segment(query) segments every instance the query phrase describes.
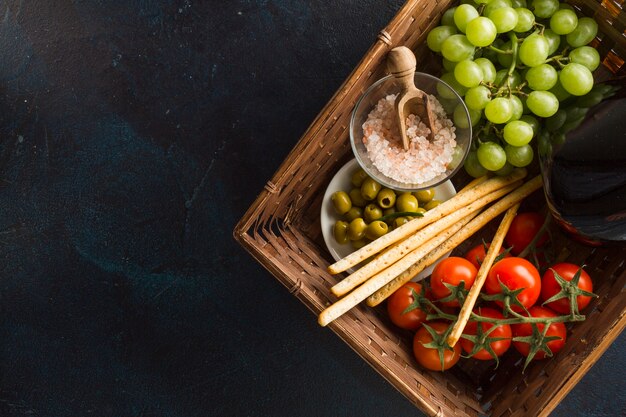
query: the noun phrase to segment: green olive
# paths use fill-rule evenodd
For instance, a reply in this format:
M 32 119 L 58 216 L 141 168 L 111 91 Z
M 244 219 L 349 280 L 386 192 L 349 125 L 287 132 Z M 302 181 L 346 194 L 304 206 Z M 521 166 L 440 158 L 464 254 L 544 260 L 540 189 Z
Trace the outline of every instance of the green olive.
M 434 188 L 429 188 L 431 189 L 422 190 L 415 192 L 414 193 L 414 194 L 417 199 L 419 203 L 424 204 L 430 201 L 434 198 L 435 192 Z
M 361 193 L 364 199 L 370 201 L 375 200 L 378 194 L 382 187 L 379 183 L 370 178 L 366 178 L 363 182 L 361 186 Z
M 358 218 L 353 220 L 349 224 L 347 234 L 348 238 L 353 241 L 359 240 L 364 238 L 365 234 L 365 229 L 368 227 L 363 218 Z
M 418 207 L 418 202 L 416 197 L 410 193 L 404 193 L 397 197 L 396 202 L 396 208 L 398 212 L 406 212 L 404 211 L 415 212 Z
M 349 226 L 348 222 L 343 221 L 339 220 L 334 225 L 333 230 L 333 234 L 336 241 L 340 244 L 346 244 L 349 240 L 347 235 L 348 231 L 348 226 Z
M 363 208 L 367 205 L 367 201 L 362 196 L 360 188 L 354 188 L 349 192 L 349 196 L 352 202 L 352 205 L 355 206 Z
M 367 226 L 365 233 L 366 238 L 373 240 L 377 239 L 378 237 L 382 236 L 388 232 L 388 226 L 386 223 L 376 220 L 378 221 L 374 221 Z
M 383 216 L 388 216 L 388 215 L 396 213 L 396 211 L 395 207 L 389 207 L 391 208 L 384 209 L 383 212 Z
M 347 221 L 350 222 L 355 219 L 361 217 L 363 217 L 363 209 L 359 207 L 353 206 L 344 216 Z
M 352 207 L 352 203 L 350 198 L 346 192 L 342 191 L 337 191 L 331 195 L 331 200 L 335 209 L 338 214 L 342 215 L 348 212 Z
M 394 191 L 388 188 L 384 188 L 377 194 L 377 200 L 378 204 L 381 208 L 386 209 L 394 206 L 396 201 L 396 195 Z
M 427 211 L 426 209 L 422 207 L 418 207 L 414 212 L 422 214 L 422 215 L 426 213 Z
M 431 200 L 431 201 L 425 204 L 424 207 L 426 210 L 430 210 L 436 207 L 441 204 L 441 201 L 439 200 Z
M 370 243 L 370 240 L 369 240 L 365 238 L 361 239 L 354 241 L 351 242 L 354 249 L 359 249 Z
M 368 204 L 365 208 L 363 212 L 365 221 L 369 223 L 382 217 L 383 215 L 382 209 L 377 205 L 372 203 L 373 204 Z
M 368 176 L 366 172 L 362 169 L 359 169 L 353 173 L 351 178 L 351 182 L 354 187 L 361 187 L 362 184 L 364 180 L 368 178 Z
M 406 217 L 397 217 L 393 222 L 393 226 L 396 228 L 401 226 L 409 222 L 410 220 Z

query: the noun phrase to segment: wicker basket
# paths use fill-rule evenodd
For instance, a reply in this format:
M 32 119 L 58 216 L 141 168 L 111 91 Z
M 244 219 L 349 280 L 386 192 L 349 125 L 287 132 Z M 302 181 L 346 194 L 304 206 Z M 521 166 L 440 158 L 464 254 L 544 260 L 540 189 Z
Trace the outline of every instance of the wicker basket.
M 411 334 L 398 331 L 388 320 L 384 310 L 358 306 L 328 326 L 387 380 L 429 416 L 546 416 L 576 384 L 626 326 L 626 299 L 622 292 L 626 284 L 626 246 L 591 248 L 568 240 L 561 232 L 555 231 L 556 247 L 563 248 L 557 259 L 585 265 L 595 279 L 595 291 L 599 296 L 587 313 L 588 320 L 572 328 L 564 349 L 552 359 L 532 363 L 523 375 L 521 357 L 515 353 L 505 355 L 497 370 L 476 361 L 461 361 L 460 365 L 445 373 L 425 371 L 416 364 L 410 351 Z M 348 136 L 349 118 L 356 101 L 369 86 L 383 75 L 386 52 L 395 46 L 406 45 L 415 51 L 419 64 L 436 62 L 425 46 L 425 36 L 438 22 L 442 14 L 454 2 L 444 1 L 409 0 L 385 29 L 356 68 L 324 108 L 236 227 L 234 237 L 266 268 L 316 315 L 336 299 L 328 290 L 339 279 L 328 274 L 325 269 L 333 260 L 323 244 L 319 220 L 322 195 L 334 174 L 352 156 Z M 595 45 L 602 55 L 604 67 L 621 76 L 626 70 L 622 57 L 626 57 L 625 34 L 626 20 L 620 0 L 590 1 L 572 0 L 571 4 L 587 16 L 594 16 L 599 23 L 600 33 Z M 485 236 L 489 238 L 495 228 L 491 225 L 456 250 L 460 253 Z M 469 178 L 457 174 L 454 180 L 456 186 L 462 186 Z M 543 197 L 537 192 L 534 199 L 543 204 Z M 438 70 L 422 66 L 421 70 L 433 72 Z

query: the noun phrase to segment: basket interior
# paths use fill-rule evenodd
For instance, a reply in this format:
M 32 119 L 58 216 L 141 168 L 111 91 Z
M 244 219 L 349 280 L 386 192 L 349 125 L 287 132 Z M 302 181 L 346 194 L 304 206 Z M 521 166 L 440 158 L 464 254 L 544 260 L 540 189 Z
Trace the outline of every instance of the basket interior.
M 411 401 L 428 414 L 472 416 L 546 415 L 583 375 L 626 325 L 626 298 L 621 294 L 626 284 L 626 246 L 592 248 L 575 242 L 555 228 L 553 234 L 558 260 L 585 265 L 594 280 L 594 292 L 599 295 L 587 310 L 587 320 L 571 327 L 565 348 L 554 358 L 533 362 L 522 375 L 523 358 L 511 349 L 502 359 L 497 370 L 489 363 L 473 360 L 461 360 L 460 365 L 445 373 L 432 372 L 421 370 L 412 357 L 410 333 L 399 330 L 390 323 L 383 308 L 358 306 L 328 326 Z M 326 267 L 333 261 L 324 244 L 319 221 L 322 198 L 327 185 L 338 169 L 352 157 L 348 135 L 350 114 L 357 99 L 370 85 L 384 74 L 383 57 L 391 46 L 404 45 L 413 48 L 423 71 L 438 74 L 437 59 L 425 48 L 425 36 L 452 2 L 409 1 L 381 35 L 378 41 L 310 127 L 236 228 L 235 237 L 262 264 L 316 315 L 336 299 L 328 289 L 343 276 L 333 277 L 326 272 Z M 624 41 L 610 43 L 611 33 L 602 38 L 604 63 L 612 72 L 623 73 L 624 69 L 610 54 L 617 56 Z M 498 218 L 453 252 L 460 255 L 482 239 L 490 240 L 498 223 Z M 545 210 L 543 196 L 539 191 L 524 202 L 521 210 Z M 467 176 L 458 173 L 453 181 L 457 189 L 470 180 Z M 586 11 L 589 2 L 573 1 L 576 7 Z M 618 23 L 624 24 L 620 8 Z

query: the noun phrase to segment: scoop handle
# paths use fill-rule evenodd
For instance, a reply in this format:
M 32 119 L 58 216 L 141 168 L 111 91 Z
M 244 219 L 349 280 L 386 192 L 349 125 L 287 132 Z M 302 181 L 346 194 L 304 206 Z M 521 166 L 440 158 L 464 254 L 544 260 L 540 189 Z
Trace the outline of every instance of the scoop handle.
M 414 90 L 416 89 L 414 82 L 414 77 L 416 66 L 416 60 L 415 56 L 411 50 L 403 45 L 392 49 L 388 54 L 387 63 L 387 67 L 389 71 L 401 84 L 405 91 Z

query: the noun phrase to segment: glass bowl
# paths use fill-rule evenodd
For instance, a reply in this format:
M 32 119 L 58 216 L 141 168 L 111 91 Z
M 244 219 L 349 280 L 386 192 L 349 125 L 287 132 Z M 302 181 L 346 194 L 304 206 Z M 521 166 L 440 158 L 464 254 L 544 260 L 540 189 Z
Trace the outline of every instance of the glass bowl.
M 454 163 L 444 172 L 438 175 L 429 181 L 415 184 L 398 181 L 383 174 L 372 162 L 368 155 L 366 147 L 363 142 L 363 124 L 367 119 L 368 115 L 380 99 L 392 94 L 400 93 L 400 85 L 393 76 L 389 75 L 379 80 L 369 87 L 357 102 L 352 114 L 350 125 L 350 137 L 352 149 L 359 164 L 368 174 L 382 185 L 395 190 L 411 192 L 434 187 L 448 180 L 461 168 L 470 148 L 472 137 L 471 121 L 469 113 L 462 98 L 446 83 L 438 78 L 425 73 L 415 72 L 415 86 L 430 95 L 434 95 L 440 102 L 450 120 L 453 120 L 453 114 L 456 108 L 461 107 L 457 112 L 457 119 L 461 119 L 460 123 L 455 123 L 456 144 L 458 148 Z M 468 126 L 463 129 L 458 125 Z

